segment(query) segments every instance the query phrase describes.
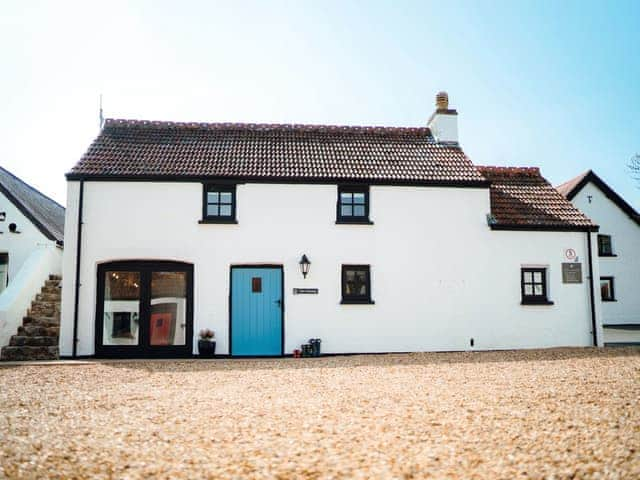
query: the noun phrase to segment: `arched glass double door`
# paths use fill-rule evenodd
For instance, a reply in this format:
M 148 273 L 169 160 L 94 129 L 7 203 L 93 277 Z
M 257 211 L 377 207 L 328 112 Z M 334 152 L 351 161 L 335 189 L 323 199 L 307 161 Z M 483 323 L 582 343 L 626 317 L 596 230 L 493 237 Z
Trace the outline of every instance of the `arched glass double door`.
M 98 289 L 96 315 L 96 355 L 103 357 L 133 358 L 138 357 L 191 357 L 193 345 L 193 266 L 187 263 L 155 261 L 123 261 L 101 264 L 98 268 Z

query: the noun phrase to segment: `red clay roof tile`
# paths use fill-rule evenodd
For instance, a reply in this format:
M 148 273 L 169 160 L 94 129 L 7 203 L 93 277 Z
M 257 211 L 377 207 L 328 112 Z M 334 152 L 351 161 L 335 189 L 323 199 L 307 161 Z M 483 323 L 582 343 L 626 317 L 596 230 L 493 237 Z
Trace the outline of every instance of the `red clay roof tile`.
M 486 184 L 485 180 L 457 145 L 442 145 L 435 142 L 428 128 L 402 128 L 341 126 L 158 122 L 110 119 L 106 121 L 104 128 L 85 154 L 69 173 L 69 177 L 165 176 L 230 178 L 234 179 L 337 180 L 393 182 Z
M 539 169 L 534 167 L 505 167 L 477 166 L 478 170 L 491 182 L 490 190 L 491 212 L 497 226 L 522 227 L 578 228 L 591 229 L 598 228 L 595 224 L 558 192 L 540 173 Z

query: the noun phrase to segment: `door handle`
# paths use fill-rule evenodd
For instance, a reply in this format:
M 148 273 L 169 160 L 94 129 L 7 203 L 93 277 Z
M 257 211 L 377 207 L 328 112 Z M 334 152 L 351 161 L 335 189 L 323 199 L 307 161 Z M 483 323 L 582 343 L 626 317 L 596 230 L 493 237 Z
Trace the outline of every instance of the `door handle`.
M 282 306 L 282 300 L 278 299 L 279 300 L 275 300 L 274 303 L 276 303 L 278 306 L 279 307 L 281 308 Z

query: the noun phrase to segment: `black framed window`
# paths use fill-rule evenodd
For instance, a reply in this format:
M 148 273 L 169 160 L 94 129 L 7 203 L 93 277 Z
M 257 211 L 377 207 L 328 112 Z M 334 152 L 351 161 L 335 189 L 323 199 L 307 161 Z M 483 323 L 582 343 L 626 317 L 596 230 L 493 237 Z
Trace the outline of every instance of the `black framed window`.
M 372 224 L 369 218 L 369 186 L 338 186 L 337 212 L 336 223 Z
M 95 339 L 96 357 L 187 357 L 192 355 L 193 331 L 193 265 L 180 262 L 164 261 L 131 260 L 105 263 L 98 265 Z
M 598 256 L 614 256 L 612 248 L 612 239 L 610 235 L 606 235 L 598 234 Z
M 601 301 L 616 301 L 615 297 L 614 286 L 614 277 L 609 276 L 600 277 L 600 281 Z
M 9 258 L 8 253 L 0 253 L 0 293 L 8 286 L 9 281 L 8 274 Z
M 236 185 L 223 185 L 205 184 L 203 190 L 203 219 L 201 223 L 237 223 L 236 216 Z
M 342 265 L 342 299 L 341 303 L 346 304 L 373 304 L 371 297 L 371 290 L 370 265 Z
M 522 304 L 553 304 L 548 300 L 547 289 L 547 276 L 545 268 L 521 268 L 521 288 Z

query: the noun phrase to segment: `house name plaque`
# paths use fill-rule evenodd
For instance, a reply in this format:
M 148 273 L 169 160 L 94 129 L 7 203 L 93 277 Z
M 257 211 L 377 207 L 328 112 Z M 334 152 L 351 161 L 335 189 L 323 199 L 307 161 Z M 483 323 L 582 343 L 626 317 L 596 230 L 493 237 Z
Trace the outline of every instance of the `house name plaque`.
M 582 264 L 575 262 L 573 263 L 562 263 L 562 279 L 563 283 L 582 283 Z
M 294 295 L 301 294 L 318 294 L 320 289 L 316 288 L 293 288 L 293 293 Z

